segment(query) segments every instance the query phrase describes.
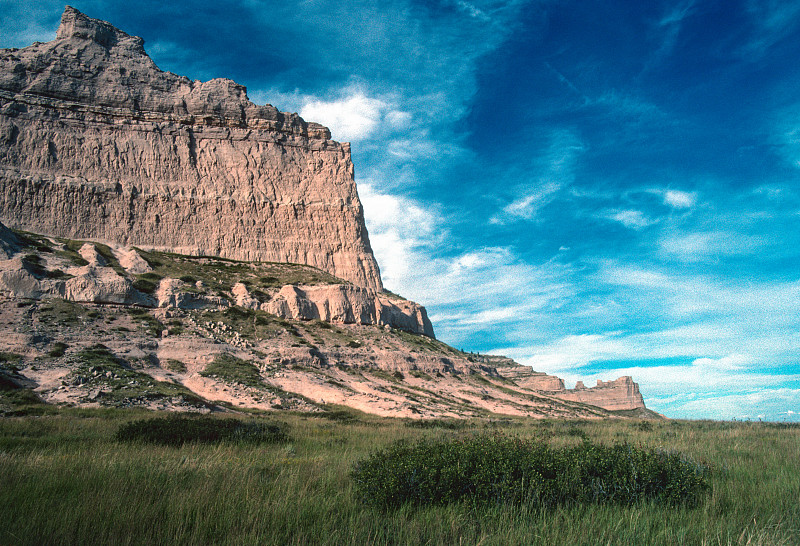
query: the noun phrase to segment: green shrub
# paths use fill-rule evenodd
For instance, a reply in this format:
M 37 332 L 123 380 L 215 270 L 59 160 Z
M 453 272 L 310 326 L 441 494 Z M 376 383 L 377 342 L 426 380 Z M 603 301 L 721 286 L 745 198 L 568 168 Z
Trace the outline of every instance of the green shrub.
M 455 419 L 415 419 L 406 422 L 405 425 L 411 428 L 428 429 L 439 428 L 453 430 L 459 430 L 467 428 L 469 424 L 467 421 Z
M 578 446 L 556 449 L 543 442 L 499 435 L 481 435 L 446 441 L 423 440 L 416 443 L 399 442 L 376 452 L 356 465 L 352 473 L 357 493 L 365 503 L 384 508 L 395 508 L 405 505 L 441 505 L 458 502 L 530 503 L 547 506 L 570 503 L 604 503 L 627 504 L 648 500 L 673 504 L 685 503 L 693 505 L 700 501 L 710 488 L 707 467 L 687 461 L 678 454 L 644 449 L 622 444 L 610 447 L 583 442 Z
M 47 353 L 49 357 L 54 357 L 52 358 L 60 357 L 64 355 L 68 345 L 62 342 L 55 342 Z
M 240 359 L 227 353 L 221 353 L 216 355 L 213 361 L 207 365 L 200 375 L 206 377 L 215 377 L 228 384 L 239 384 L 252 387 L 261 388 L 265 386 L 258 369 L 255 365 L 250 362 Z
M 37 278 L 41 278 L 46 276 L 47 271 L 39 255 L 33 254 L 29 254 L 22 257 L 21 261 L 24 268 L 32 275 Z
M 169 370 L 173 372 L 180 373 L 186 373 L 187 369 L 186 365 L 182 361 L 174 359 L 167 359 L 164 367 Z
M 138 279 L 132 283 L 133 287 L 140 292 L 148 294 L 154 294 L 158 288 L 156 284 L 146 279 Z
M 15 353 L 0 351 L 0 364 L 5 363 L 19 363 L 23 357 L 20 355 Z
M 121 425 L 114 437 L 119 441 L 135 441 L 165 445 L 178 446 L 188 443 L 216 443 L 225 441 L 255 443 L 274 443 L 287 441 L 288 437 L 279 425 L 273 423 L 245 422 L 234 419 L 216 419 L 208 417 L 191 418 L 180 416 L 164 417 L 137 420 Z

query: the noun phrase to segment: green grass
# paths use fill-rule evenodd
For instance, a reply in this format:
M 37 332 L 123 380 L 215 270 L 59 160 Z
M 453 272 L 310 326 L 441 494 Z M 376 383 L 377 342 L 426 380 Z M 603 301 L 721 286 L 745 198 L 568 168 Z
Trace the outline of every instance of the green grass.
M 71 357 L 71 372 L 63 379 L 66 383 L 81 386 L 89 392 L 95 393 L 85 401 L 96 401 L 102 405 L 113 406 L 135 405 L 165 399 L 173 400 L 195 407 L 209 407 L 208 403 L 181 384 L 159 381 L 144 373 L 134 370 L 128 362 L 117 357 L 101 344 L 98 344 L 78 352 Z
M 214 360 L 206 366 L 205 370 L 199 374 L 203 376 L 216 378 L 226 383 L 236 385 L 236 384 L 258 388 L 264 388 L 265 386 L 258 370 L 254 364 L 238 358 L 226 353 L 222 353 L 215 356 Z
M 236 419 L 216 419 L 209 417 L 188 417 L 176 415 L 136 420 L 120 426 L 115 436 L 118 441 L 133 442 L 142 442 L 163 445 L 179 446 L 191 443 L 247 442 L 251 443 L 269 443 L 284 442 L 288 440 L 286 432 L 277 424 L 264 422 L 243 421 Z
M 155 337 L 160 337 L 162 333 L 166 328 L 152 313 L 152 311 L 148 309 L 131 307 L 127 309 L 127 311 L 132 320 L 138 324 L 148 335 Z
M 739 544 L 800 544 L 800 509 L 796 500 L 800 485 L 800 427 L 752 423 L 656 422 L 647 427 L 636 421 L 538 421 L 527 419 L 466 420 L 465 429 L 407 427 L 404 421 L 354 414 L 345 421 L 282 412 L 290 443 L 249 444 L 245 442 L 191 443 L 176 447 L 137 442 L 118 442 L 114 435 L 124 423 L 158 415 L 137 410 L 60 409 L 57 414 L 0 419 L 0 544 L 102 543 L 107 544 L 465 544 L 503 545 L 526 544 L 643 544 L 652 545 Z M 410 445 L 419 440 L 462 438 L 487 430 L 502 429 L 522 438 L 544 440 L 554 450 L 582 445 L 583 439 L 569 432 L 573 428 L 583 430 L 592 444 L 609 446 L 623 442 L 646 449 L 668 449 L 711 465 L 711 492 L 694 507 L 646 501 L 629 504 L 565 503 L 547 507 L 526 503 L 518 504 L 458 502 L 432 506 L 405 506 L 389 512 L 363 504 L 358 497 L 350 473 L 357 463 L 404 438 Z M 274 416 L 246 418 L 253 422 L 274 422 Z
M 137 281 L 146 289 L 158 284 L 156 278 L 169 277 L 180 279 L 189 285 L 185 289 L 192 290 L 191 286 L 199 280 L 203 282 L 208 293 L 227 293 L 235 282 L 242 282 L 247 285 L 252 295 L 266 297 L 260 289 L 276 288 L 288 284 L 342 284 L 344 281 L 314 267 L 297 264 L 262 262 L 245 262 L 217 257 L 193 256 L 137 249 L 138 253 L 150 264 L 154 272 L 139 276 Z

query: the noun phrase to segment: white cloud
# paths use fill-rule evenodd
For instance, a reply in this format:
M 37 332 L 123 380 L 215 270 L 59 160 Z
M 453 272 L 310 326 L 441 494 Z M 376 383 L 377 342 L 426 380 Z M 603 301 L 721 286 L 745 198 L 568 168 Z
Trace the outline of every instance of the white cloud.
M 319 99 L 306 97 L 299 114 L 308 121 L 315 121 L 330 128 L 333 138 L 337 140 L 354 142 L 364 140 L 373 136 L 382 124 L 393 129 L 399 129 L 406 128 L 410 122 L 411 116 L 408 112 L 399 111 L 383 100 L 367 96 L 362 90 L 350 90 L 347 95 L 337 100 L 326 101 Z
M 760 237 L 724 231 L 710 231 L 708 232 L 700 232 L 668 235 L 659 241 L 659 248 L 662 255 L 684 262 L 699 262 L 718 259 L 724 257 L 748 255 L 753 254 L 766 243 Z
M 622 210 L 618 211 L 609 211 L 603 216 L 606 218 L 621 223 L 627 228 L 636 230 L 640 230 L 653 224 L 656 222 L 649 219 L 640 210 Z
M 564 265 L 549 263 L 536 266 L 520 261 L 512 249 L 505 247 L 483 247 L 460 252 L 447 252 L 452 246 L 451 236 L 444 227 L 446 223 L 437 210 L 410 198 L 378 190 L 372 181 L 361 181 L 359 189 L 371 242 L 387 288 L 425 305 L 439 337 L 452 344 L 468 341 L 477 328 L 496 328 L 501 324 L 517 325 L 521 319 L 530 318 L 549 307 L 556 307 L 573 296 L 569 284 L 564 282 Z
M 484 21 L 488 21 L 489 17 L 481 10 L 471 3 L 460 0 L 457 3 L 458 7 L 468 14 L 471 17 L 479 19 Z
M 504 219 L 509 217 L 525 219 L 529 220 L 535 218 L 541 208 L 552 202 L 556 193 L 562 188 L 560 183 L 549 181 L 536 188 L 527 190 L 527 194 L 503 207 L 504 216 L 496 216 L 491 219 L 491 223 L 503 223 Z
M 490 221 L 495 224 L 501 224 L 520 219 L 527 220 L 535 219 L 542 208 L 552 202 L 560 191 L 574 181 L 574 172 L 578 159 L 586 148 L 576 134 L 570 131 L 564 130 L 555 132 L 551 137 L 550 145 L 546 153 L 532 161 L 529 172 L 523 174 L 534 182 L 518 187 L 519 196 L 510 203 L 503 207 L 502 212 L 492 217 Z
M 693 192 L 687 192 L 676 190 L 666 190 L 663 195 L 664 203 L 669 206 L 675 208 L 690 208 L 694 207 L 697 201 L 697 195 Z
M 800 21 L 800 6 L 795 2 L 748 0 L 745 12 L 751 16 L 755 29 L 753 37 L 742 49 L 742 53 L 751 59 L 756 60 L 767 54 L 772 47 L 795 31 Z
M 692 365 L 698 368 L 703 368 L 721 370 L 740 370 L 745 368 L 748 364 L 752 364 L 752 358 L 745 355 L 734 354 L 719 358 L 703 358 L 695 359 L 692 363 Z
M 358 187 L 373 250 L 378 260 L 384 282 L 388 287 L 400 291 L 405 287 L 403 280 L 411 276 L 421 248 L 431 243 L 438 238 L 441 220 L 435 211 L 427 208 L 407 197 L 377 191 L 371 181 L 361 181 Z

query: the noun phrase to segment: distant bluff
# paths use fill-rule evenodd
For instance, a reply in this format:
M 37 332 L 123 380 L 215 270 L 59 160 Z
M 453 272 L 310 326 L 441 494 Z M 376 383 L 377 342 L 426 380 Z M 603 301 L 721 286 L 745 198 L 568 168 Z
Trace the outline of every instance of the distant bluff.
M 144 51 L 143 41 L 67 6 L 55 40 L 19 49 L 0 49 L 0 221 L 13 228 L 67 238 L 84 239 L 196 255 L 212 255 L 239 260 L 289 262 L 314 266 L 364 288 L 382 290 L 381 277 L 370 244 L 356 187 L 349 144 L 334 142 L 327 128 L 269 106 L 258 106 L 249 101 L 244 87 L 224 78 L 201 82 L 160 70 Z

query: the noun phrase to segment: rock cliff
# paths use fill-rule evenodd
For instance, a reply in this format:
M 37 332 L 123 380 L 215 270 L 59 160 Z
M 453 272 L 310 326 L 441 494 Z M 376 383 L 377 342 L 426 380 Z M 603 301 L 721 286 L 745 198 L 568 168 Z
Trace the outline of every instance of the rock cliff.
M 592 388 L 586 388 L 582 381 L 578 381 L 575 389 L 567 390 L 558 395 L 562 399 L 594 405 L 610 410 L 632 410 L 646 407 L 639 391 L 639 387 L 630 376 L 624 376 L 612 381 L 606 381 L 598 380 L 596 386 Z
M 492 362 L 501 376 L 514 381 L 518 385 L 535 391 L 546 392 L 559 399 L 592 405 L 610 411 L 641 410 L 646 409 L 643 398 L 639 391 L 639 386 L 628 376 L 621 377 L 616 380 L 605 382 L 599 379 L 596 387 L 587 388 L 582 381 L 578 381 L 574 389 L 566 389 L 564 382 L 561 378 L 532 370 L 530 367 L 519 365 L 512 360 L 499 357 L 492 357 Z
M 0 220 L 12 227 L 55 236 L 175 251 L 183 254 L 220 256 L 239 260 L 301 263 L 314 266 L 362 287 L 381 291 L 380 272 L 371 250 L 355 183 L 349 144 L 332 141 L 327 128 L 249 101 L 244 87 L 224 78 L 201 83 L 159 69 L 146 54 L 141 40 L 67 6 L 55 40 L 20 49 L 0 49 Z

